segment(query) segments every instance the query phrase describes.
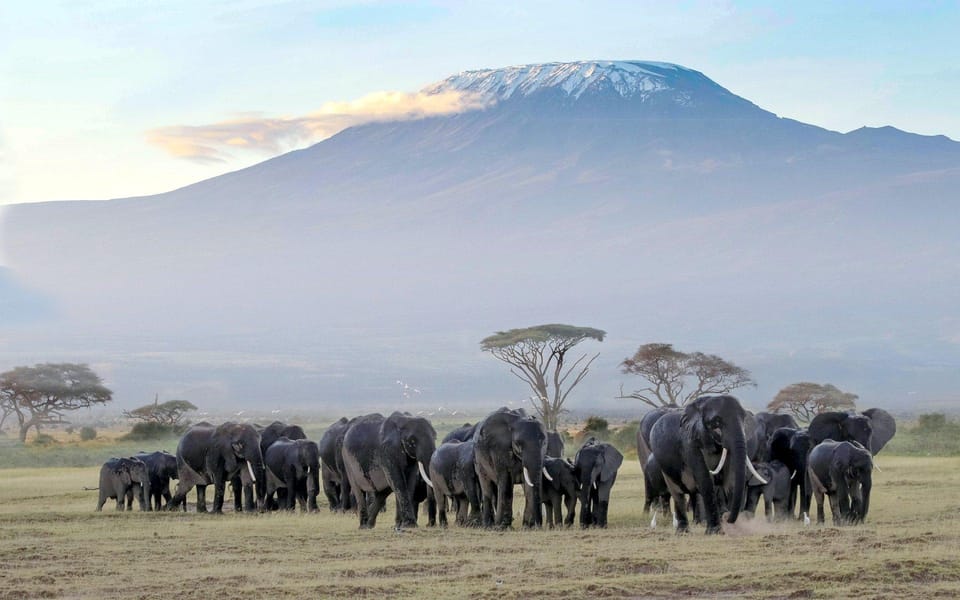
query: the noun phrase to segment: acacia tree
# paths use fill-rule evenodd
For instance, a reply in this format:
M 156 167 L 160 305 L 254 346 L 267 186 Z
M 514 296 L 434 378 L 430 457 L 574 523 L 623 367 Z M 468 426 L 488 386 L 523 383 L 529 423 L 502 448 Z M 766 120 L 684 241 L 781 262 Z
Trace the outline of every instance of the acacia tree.
M 592 339 L 602 342 L 607 332 L 597 329 L 559 324 L 549 324 L 498 332 L 481 341 L 481 349 L 511 366 L 510 372 L 526 383 L 534 393 L 530 401 L 548 430 L 555 431 L 566 400 L 573 388 L 583 380 L 599 353 L 589 358 L 584 354 L 572 361 L 568 361 L 567 353 L 584 340 Z
M 843 392 L 831 384 L 819 384 L 808 382 L 798 382 L 781 389 L 767 407 L 770 412 L 788 412 L 794 415 L 799 421 L 808 423 L 817 415 L 828 410 L 850 410 L 855 408 L 855 403 L 858 398 L 855 394 Z
M 123 415 L 128 418 L 147 423 L 155 423 L 176 430 L 185 425 L 184 419 L 185 413 L 198 410 L 196 406 L 186 400 L 171 400 L 160 404 L 156 395 L 154 403 L 137 408 L 130 411 L 124 411 Z
M 112 392 L 102 384 L 102 380 L 86 364 L 60 363 L 45 363 L 31 367 L 21 366 L 0 374 L 0 404 L 6 412 L 17 417 L 19 428 L 19 440 L 25 442 L 28 431 L 33 427 L 39 435 L 41 425 L 67 423 L 65 413 L 99 404 L 104 404 L 112 400 Z
M 647 381 L 647 386 L 624 395 L 622 384 L 619 398 L 627 398 L 639 400 L 653 407 L 679 407 L 704 394 L 721 394 L 750 385 L 756 385 L 749 371 L 719 357 L 699 352 L 685 353 L 674 349 L 672 344 L 651 343 L 640 346 L 633 356 L 625 359 L 620 365 L 623 373 L 638 375 Z

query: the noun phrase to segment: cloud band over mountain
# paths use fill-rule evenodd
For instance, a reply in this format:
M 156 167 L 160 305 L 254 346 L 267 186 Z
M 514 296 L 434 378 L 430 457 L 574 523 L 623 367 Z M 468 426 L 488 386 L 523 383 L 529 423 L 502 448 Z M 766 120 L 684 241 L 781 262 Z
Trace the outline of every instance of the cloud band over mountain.
M 160 127 L 147 131 L 147 141 L 173 156 L 199 162 L 224 162 L 232 158 L 231 151 L 252 151 L 270 154 L 277 154 L 302 144 L 316 142 L 331 136 L 349 127 L 370 122 L 401 121 L 448 115 L 485 108 L 490 102 L 489 98 L 473 93 L 451 90 L 435 93 L 409 93 L 390 91 L 375 92 L 352 101 L 324 103 L 317 111 L 301 117 L 268 117 L 257 115 L 245 116 L 204 125 L 177 125 Z

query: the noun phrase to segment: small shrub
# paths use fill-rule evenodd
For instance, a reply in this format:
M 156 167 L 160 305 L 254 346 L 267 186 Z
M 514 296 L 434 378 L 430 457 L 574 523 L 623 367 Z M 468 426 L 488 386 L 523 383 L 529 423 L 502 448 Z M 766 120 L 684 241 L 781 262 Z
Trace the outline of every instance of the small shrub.
M 95 428 L 89 426 L 85 426 L 80 429 L 80 439 L 83 441 L 90 441 L 96 439 L 97 435 L 97 432 Z
M 610 440 L 621 452 L 636 451 L 636 446 L 637 433 L 639 426 L 639 421 L 632 421 L 614 430 Z
M 48 434 L 41 433 L 37 435 L 33 442 L 35 445 L 48 446 L 55 445 L 59 442 L 52 436 Z
M 162 439 L 178 435 L 178 427 L 152 422 L 141 422 L 134 425 L 131 431 L 120 439 L 131 441 L 151 440 Z

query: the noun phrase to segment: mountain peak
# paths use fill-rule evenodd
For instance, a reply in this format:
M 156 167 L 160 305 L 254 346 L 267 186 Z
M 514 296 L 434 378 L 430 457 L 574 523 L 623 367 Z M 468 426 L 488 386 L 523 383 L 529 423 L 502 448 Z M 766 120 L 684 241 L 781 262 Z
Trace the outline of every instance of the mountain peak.
M 426 93 L 454 90 L 471 92 L 491 96 L 500 101 L 532 95 L 545 89 L 555 89 L 576 100 L 586 92 L 613 92 L 624 98 L 647 97 L 658 92 L 679 89 L 677 83 L 684 79 L 716 85 L 699 72 L 671 63 L 640 61 L 578 61 L 574 62 L 555 62 L 523 65 L 494 69 L 464 71 L 425 88 Z

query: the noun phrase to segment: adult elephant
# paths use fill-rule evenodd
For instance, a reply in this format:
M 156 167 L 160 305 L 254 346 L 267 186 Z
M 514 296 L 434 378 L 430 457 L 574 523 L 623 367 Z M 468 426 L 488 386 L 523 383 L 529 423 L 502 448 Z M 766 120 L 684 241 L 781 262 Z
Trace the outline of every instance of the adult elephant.
M 132 496 L 138 496 L 141 511 L 147 510 L 146 501 L 150 493 L 149 475 L 145 464 L 137 458 L 111 458 L 102 465 L 99 477 L 99 498 L 96 510 L 100 512 L 107 499 L 115 498 L 117 503 L 116 509 L 123 512 L 125 500 L 129 511 L 132 507 Z
M 395 412 L 386 418 L 377 413 L 357 418 L 348 428 L 343 438 L 342 457 L 350 485 L 357 498 L 361 529 L 373 528 L 384 502 L 391 492 L 396 494 L 398 527 L 417 527 L 415 497 L 418 476 L 428 481 L 429 461 L 435 449 L 436 435 L 434 428 L 426 419 L 399 412 Z
M 281 437 L 272 442 L 263 457 L 267 470 L 267 479 L 266 494 L 268 498 L 276 491 L 282 489 L 286 491 L 281 497 L 281 509 L 293 510 L 298 499 L 302 511 L 317 511 L 317 497 L 320 485 L 319 481 L 320 459 L 319 449 L 315 442 L 305 439 L 292 440 L 285 437 Z
M 440 527 L 446 527 L 448 523 L 446 512 L 449 501 L 455 516 L 455 521 L 458 526 L 475 526 L 480 524 L 480 490 L 474 462 L 474 440 L 461 442 L 456 440 L 443 443 L 437 447 L 430 460 L 429 472 L 436 501 Z
M 477 425 L 467 422 L 451 431 L 443 438 L 441 443 L 445 443 L 455 441 L 463 442 L 472 439 Z
M 616 480 L 618 470 L 624 457 L 613 445 L 590 438 L 581 447 L 574 457 L 574 469 L 580 485 L 580 524 L 582 528 L 607 526 L 607 516 L 611 489 Z
M 883 447 L 895 436 L 896 430 L 896 422 L 893 416 L 886 411 L 880 408 L 870 408 L 861 413 L 870 419 L 871 426 L 872 430 L 871 443 L 868 447 L 873 455 L 878 454 Z
M 658 464 L 655 459 L 651 461 L 652 451 L 650 447 L 650 433 L 656 421 L 669 412 L 678 412 L 676 408 L 660 407 L 647 412 L 640 420 L 637 430 L 636 441 L 638 456 L 644 479 L 645 499 L 643 511 L 646 515 L 655 502 L 658 506 L 654 509 L 661 508 L 665 510 L 669 509 L 669 491 L 664 497 L 666 486 Z M 666 502 L 663 501 L 666 496 Z
M 656 523 L 656 513 L 669 511 L 671 494 L 655 456 L 652 453 L 648 458 L 646 463 L 643 467 L 645 498 L 644 509 L 644 514 L 647 514 L 652 507 L 655 513 L 651 523 L 654 527 Z
M 503 406 L 489 415 L 478 424 L 474 437 L 476 470 L 480 483 L 482 499 L 481 514 L 483 527 L 509 528 L 512 524 L 514 482 L 522 482 L 525 498 L 525 507 L 523 525 L 527 527 L 542 527 L 542 516 L 541 481 L 546 451 L 546 430 L 540 421 L 528 415 L 521 409 L 513 410 Z
M 164 451 L 158 451 L 151 453 L 142 452 L 133 456 L 146 464 L 149 480 L 149 486 L 147 494 L 147 510 L 161 510 L 171 500 L 170 483 L 171 479 L 178 479 L 178 471 L 176 457 Z
M 340 512 L 356 509 L 356 505 L 344 467 L 341 453 L 343 438 L 349 426 L 353 421 L 343 417 L 331 425 L 323 434 L 318 444 L 321 461 L 321 475 L 323 490 L 328 502 L 331 511 Z
M 824 412 L 815 416 L 808 426 L 811 448 L 815 447 L 822 442 L 828 439 L 835 441 L 856 441 L 865 448 L 872 448 L 872 434 L 873 430 L 871 420 L 868 416 L 860 414 L 843 412 Z
M 260 444 L 260 434 L 252 425 L 228 422 L 216 427 L 205 423 L 192 426 L 182 437 L 177 447 L 177 457 L 179 480 L 176 490 L 170 502 L 170 509 L 174 509 L 185 497 L 189 490 L 195 486 L 197 491 L 197 512 L 207 512 L 205 497 L 206 486 L 213 484 L 215 489 L 213 513 L 222 513 L 226 482 L 239 475 L 244 481 L 256 485 L 256 509 L 263 511 L 266 486 L 266 475 Z
M 755 457 L 758 462 L 765 462 L 771 460 L 769 453 L 769 441 L 773 434 L 778 429 L 783 428 L 800 429 L 794 417 L 788 414 L 772 413 L 763 411 L 755 414 L 754 419 L 756 423 L 756 432 L 759 442 L 758 450 Z
M 799 512 L 797 517 L 801 519 L 809 513 L 812 492 L 807 476 L 807 462 L 809 453 L 812 448 L 808 431 L 804 429 L 798 429 L 783 427 L 774 431 L 770 438 L 768 445 L 768 452 L 771 461 L 778 461 L 786 466 L 790 473 L 790 492 L 788 500 L 788 508 L 791 515 L 795 509 L 799 501 Z
M 829 497 L 834 525 L 856 524 L 865 521 L 869 508 L 873 465 L 871 452 L 857 442 L 827 440 L 815 447 L 810 454 L 808 464 L 808 471 L 817 503 L 817 523 L 824 523 L 824 494 Z
M 651 447 L 673 498 L 678 532 L 686 532 L 688 528 L 684 494 L 700 494 L 706 522 L 706 534 L 721 533 L 721 498 L 714 480 L 718 475 L 721 482 L 720 491 L 725 493 L 726 505 L 729 509 L 728 522 L 735 523 L 743 504 L 747 471 L 759 477 L 747 456 L 745 426 L 747 414 L 737 399 L 731 395 L 702 396 L 689 403 L 681 413 L 669 413 L 661 417 L 653 426 L 650 437 Z
M 542 495 L 548 527 L 553 528 L 562 524 L 568 527 L 573 524 L 575 517 L 575 508 L 580 489 L 580 483 L 576 475 L 574 463 L 567 459 L 546 456 L 544 463 L 544 477 L 542 481 Z M 565 506 L 566 515 L 564 518 L 562 510 Z

